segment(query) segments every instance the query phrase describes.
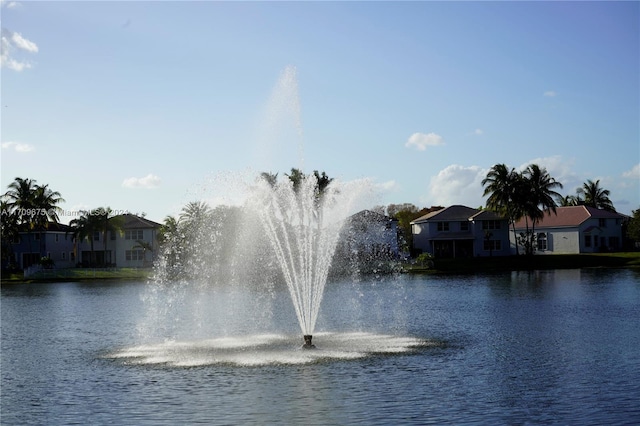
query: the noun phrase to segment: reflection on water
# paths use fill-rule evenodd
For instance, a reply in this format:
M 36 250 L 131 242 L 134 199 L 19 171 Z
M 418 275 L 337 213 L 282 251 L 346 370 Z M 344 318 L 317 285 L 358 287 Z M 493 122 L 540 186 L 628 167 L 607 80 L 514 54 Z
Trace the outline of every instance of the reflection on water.
M 462 276 L 404 276 L 393 279 L 332 283 L 327 288 L 314 339 L 319 350 L 300 350 L 302 341 L 285 294 L 248 296 L 238 290 L 226 300 L 224 292 L 187 292 L 180 309 L 198 308 L 181 317 L 178 310 L 166 318 L 153 314 L 159 330 L 152 336 L 140 336 L 139 331 L 153 326 L 145 299 L 145 283 L 73 283 L 4 285 L 1 290 L 1 424 L 244 424 L 248 423 L 279 424 L 436 424 L 449 423 L 530 424 L 640 424 L 640 276 L 629 270 L 561 270 Z M 245 308 L 231 306 L 230 300 L 239 300 Z

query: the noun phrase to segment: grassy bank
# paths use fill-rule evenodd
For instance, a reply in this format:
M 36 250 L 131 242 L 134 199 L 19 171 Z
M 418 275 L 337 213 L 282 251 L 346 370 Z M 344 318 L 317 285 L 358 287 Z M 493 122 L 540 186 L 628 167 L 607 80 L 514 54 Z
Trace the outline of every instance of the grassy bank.
M 2 283 L 35 282 L 68 281 L 107 280 L 146 280 L 152 270 L 147 268 L 70 268 L 68 269 L 43 269 L 26 278 L 24 278 L 22 273 L 15 273 L 6 275 L 2 274 Z
M 408 272 L 425 273 L 468 273 L 494 271 L 549 269 L 600 268 L 614 267 L 619 268 L 640 268 L 640 252 L 626 252 L 620 253 L 576 254 L 567 254 L 524 256 L 492 257 L 483 257 L 463 259 L 435 259 L 433 268 L 426 268 L 414 265 L 407 268 Z

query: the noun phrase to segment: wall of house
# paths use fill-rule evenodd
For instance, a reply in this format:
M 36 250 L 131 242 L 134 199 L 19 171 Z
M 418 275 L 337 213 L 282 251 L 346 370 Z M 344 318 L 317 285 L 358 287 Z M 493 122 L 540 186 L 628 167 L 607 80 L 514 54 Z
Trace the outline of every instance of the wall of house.
M 430 234 L 429 231 L 429 225 L 434 225 L 427 223 L 412 224 L 413 244 L 413 248 L 420 251 L 424 253 L 432 253 L 432 248 L 428 239 Z
M 474 247 L 474 256 L 478 257 L 491 256 L 506 256 L 511 254 L 511 246 L 507 221 L 501 223 L 500 229 L 494 229 L 490 230 L 491 234 L 490 240 L 499 241 L 500 249 L 489 250 L 485 249 L 485 231 L 482 226 L 482 221 L 477 221 L 473 223 Z
M 16 244 L 12 244 L 12 248 L 16 262 L 19 268 L 24 268 L 23 259 L 25 253 L 34 253 L 40 258 L 49 257 L 53 260 L 56 268 L 65 268 L 74 266 L 75 262 L 73 259 L 74 245 L 72 237 L 64 232 L 56 232 L 50 231 L 39 233 L 34 231 L 30 233 L 20 233 L 20 242 Z
M 580 226 L 581 234 L 579 245 L 580 245 L 580 252 L 585 253 L 596 253 L 606 251 L 613 249 L 620 249 L 622 242 L 622 229 L 620 224 L 614 219 L 606 219 L 605 226 L 601 226 L 599 219 L 593 218 L 586 221 Z M 617 239 L 618 247 L 612 247 L 613 242 L 612 238 Z M 590 245 L 587 244 L 587 234 L 591 237 Z
M 547 233 L 547 250 L 537 250 L 535 254 L 576 254 L 580 252 L 578 233 L 577 230 L 569 228 L 567 229 L 551 228 L 543 231 Z
M 148 228 L 144 229 L 128 229 L 124 231 L 115 233 L 115 240 L 108 231 L 107 235 L 106 251 L 111 253 L 107 255 L 111 264 L 115 264 L 116 267 L 139 267 L 148 266 L 152 260 L 154 254 L 147 250 L 145 255 L 146 263 L 142 257 L 142 248 L 133 248 L 138 245 L 137 241 L 140 240 L 148 243 L 155 249 L 157 245 L 155 229 Z M 103 252 L 105 248 L 102 233 L 99 233 L 98 238 L 93 240 L 95 252 Z M 90 242 L 83 239 L 79 252 L 86 251 L 90 251 Z M 140 250 L 140 253 L 129 253 L 130 259 L 127 259 L 127 251 L 133 251 Z M 137 231 L 141 231 L 142 235 L 138 235 Z M 136 233 L 131 233 L 126 231 L 136 231 Z M 81 261 L 80 255 L 78 260 Z

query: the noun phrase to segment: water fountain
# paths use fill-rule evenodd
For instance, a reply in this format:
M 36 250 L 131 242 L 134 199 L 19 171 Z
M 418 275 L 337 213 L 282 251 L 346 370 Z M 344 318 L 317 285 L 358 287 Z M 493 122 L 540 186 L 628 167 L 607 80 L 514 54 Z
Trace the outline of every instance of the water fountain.
M 221 178 L 217 175 L 206 187 L 213 192 L 230 187 L 234 195 L 242 194 L 242 207 L 227 207 L 208 212 L 204 221 L 196 217 L 199 209 L 206 210 L 203 205 L 193 205 L 189 217 L 180 218 L 181 228 L 172 234 L 157 264 L 155 275 L 143 298 L 147 307 L 147 316 L 139 328 L 141 338 L 164 337 L 164 341 L 127 348 L 112 355 L 145 363 L 165 363 L 175 365 L 195 365 L 217 363 L 248 365 L 273 362 L 288 363 L 310 362 L 319 358 L 357 358 L 372 353 L 402 352 L 424 343 L 418 339 L 358 332 L 339 333 L 322 331 L 317 337 L 322 339 L 321 350 L 299 351 L 292 356 L 289 335 L 270 333 L 268 325 L 275 315 L 287 315 L 284 305 L 275 306 L 282 292 L 276 289 L 284 282 L 303 338 L 301 349 L 316 349 L 312 341 L 327 281 L 343 224 L 350 215 L 372 205 L 373 184 L 367 179 L 346 182 L 329 178 L 323 173 L 305 173 L 300 169 L 292 169 L 289 175 L 247 173 Z M 297 86 L 294 69 L 287 68 L 277 86 L 290 99 Z M 253 334 L 246 335 L 245 330 L 254 330 Z M 298 116 L 294 121 L 299 126 Z

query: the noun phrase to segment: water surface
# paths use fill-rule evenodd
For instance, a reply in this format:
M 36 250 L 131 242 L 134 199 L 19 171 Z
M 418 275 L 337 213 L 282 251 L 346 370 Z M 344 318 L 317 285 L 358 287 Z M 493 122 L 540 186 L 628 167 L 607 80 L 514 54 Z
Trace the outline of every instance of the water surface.
M 445 423 L 536 424 L 640 424 L 640 274 L 629 270 L 560 270 L 471 276 L 418 276 L 328 283 L 313 339 L 319 350 L 310 355 L 298 347 L 302 343 L 286 290 L 259 296 L 241 290 L 202 292 L 183 288 L 182 300 L 169 310 L 157 309 L 164 299 L 160 293 L 150 300 L 148 284 L 135 282 L 107 283 L 103 282 L 6 285 L 1 289 L 1 424 L 13 424 L 271 424 L 441 424 Z M 256 299 L 264 309 L 256 311 Z

